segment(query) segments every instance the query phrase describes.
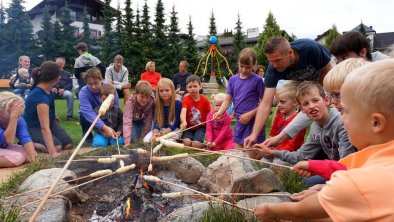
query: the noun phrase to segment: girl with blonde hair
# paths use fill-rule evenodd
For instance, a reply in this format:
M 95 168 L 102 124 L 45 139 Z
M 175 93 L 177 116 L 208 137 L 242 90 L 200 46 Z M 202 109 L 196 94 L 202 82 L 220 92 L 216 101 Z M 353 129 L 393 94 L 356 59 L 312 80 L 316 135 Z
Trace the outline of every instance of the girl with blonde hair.
M 32 140 L 27 129 L 27 125 L 23 117 L 21 117 L 25 107 L 23 99 L 10 92 L 1 92 L 0 95 L 0 167 L 14 167 L 22 165 L 23 163 L 35 161 L 36 157 L 36 154 Z M 19 141 L 20 145 L 14 144 L 15 136 Z
M 175 99 L 175 88 L 173 82 L 167 78 L 163 78 L 158 81 L 157 87 L 157 91 L 158 95 L 155 100 L 155 117 L 153 133 L 147 136 L 151 141 L 159 136 L 164 135 L 176 130 L 180 125 L 180 115 L 182 107 L 182 102 Z

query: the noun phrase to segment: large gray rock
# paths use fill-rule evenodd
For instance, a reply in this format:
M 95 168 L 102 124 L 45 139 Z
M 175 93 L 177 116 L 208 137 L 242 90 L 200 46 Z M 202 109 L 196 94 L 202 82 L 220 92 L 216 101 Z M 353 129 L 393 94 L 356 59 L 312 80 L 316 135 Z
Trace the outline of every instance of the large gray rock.
M 60 173 L 62 169 L 60 168 L 53 168 L 49 169 L 44 169 L 37 172 L 30 176 L 23 182 L 19 188 L 20 191 L 24 191 L 33 190 L 45 187 L 53 184 Z M 71 203 L 76 203 L 80 201 L 81 197 L 80 192 L 76 189 L 72 189 L 61 194 L 73 202 Z M 59 184 L 66 180 L 61 179 L 55 189 L 52 193 L 56 193 L 58 192 L 73 187 L 67 183 Z M 76 178 L 76 174 L 70 170 L 66 170 L 62 177 L 63 178 L 67 178 L 67 181 L 71 179 Z M 46 189 L 39 192 L 32 193 L 32 194 L 28 196 L 34 195 L 38 198 L 42 198 L 48 190 Z
M 276 176 L 272 170 L 265 168 L 258 171 L 250 172 L 240 176 L 236 178 L 231 189 L 231 193 L 269 193 L 275 191 L 283 191 L 284 189 L 283 185 L 280 179 Z M 241 197 L 240 195 L 236 197 Z
M 66 199 L 59 197 L 60 198 L 55 198 L 49 199 L 36 219 L 36 222 L 66 222 L 70 221 L 70 216 L 71 202 Z
M 185 158 L 169 161 L 164 163 L 165 167 L 174 172 L 176 177 L 186 183 L 197 183 L 200 178 L 202 174 L 205 169 L 204 165 L 194 158 L 188 157 L 189 158 Z
M 218 160 L 209 165 L 203 173 L 198 183 L 201 186 L 207 189 L 208 191 L 213 193 L 230 192 L 233 186 L 234 181 L 241 176 L 247 173 L 257 170 L 256 164 L 254 162 L 237 158 L 225 156 L 221 156 Z M 229 152 L 233 155 L 247 157 L 247 155 L 239 151 Z

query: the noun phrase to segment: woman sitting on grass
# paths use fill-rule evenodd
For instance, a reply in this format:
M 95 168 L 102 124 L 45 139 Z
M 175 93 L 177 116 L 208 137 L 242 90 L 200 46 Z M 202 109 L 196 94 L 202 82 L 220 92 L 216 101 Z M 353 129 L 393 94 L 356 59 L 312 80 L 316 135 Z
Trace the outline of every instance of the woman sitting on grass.
M 27 125 L 23 117 L 21 117 L 24 110 L 24 103 L 23 99 L 10 92 L 1 92 L 0 95 L 0 168 L 9 167 L 14 167 L 22 165 L 23 163 L 35 161 L 36 157 L 36 153 L 31 139 L 29 133 L 27 129 Z M 20 145 L 14 144 L 15 136 L 19 141 Z
M 26 101 L 26 109 L 24 114 L 28 127 L 29 132 L 34 143 L 35 148 L 44 152 L 48 152 L 51 157 L 55 157 L 61 154 L 57 153 L 62 149 L 66 150 L 73 148 L 72 140 L 63 128 L 58 123 L 58 118 L 55 113 L 54 96 L 51 89 L 59 82 L 61 70 L 59 65 L 51 61 L 46 61 L 38 68 L 33 69 L 32 76 L 33 76 L 34 84 Z

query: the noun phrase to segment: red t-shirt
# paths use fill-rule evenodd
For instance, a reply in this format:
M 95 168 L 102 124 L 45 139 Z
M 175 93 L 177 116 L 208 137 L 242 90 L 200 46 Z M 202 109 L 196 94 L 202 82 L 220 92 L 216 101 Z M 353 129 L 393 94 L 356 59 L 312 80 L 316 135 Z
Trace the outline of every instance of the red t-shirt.
M 156 90 L 157 84 L 158 82 L 161 78 L 161 74 L 157 72 L 151 73 L 147 71 L 147 72 L 142 73 L 141 76 L 141 80 L 143 80 L 147 81 L 151 84 L 152 88 L 152 89 Z
M 201 123 L 206 121 L 206 117 L 207 117 L 211 109 L 209 99 L 203 95 L 200 95 L 200 100 L 196 101 L 189 95 L 185 97 L 184 97 L 182 101 L 182 108 L 186 108 L 187 109 L 186 116 L 187 124 L 187 128 Z M 193 131 L 202 127 L 202 125 L 191 129 Z
M 298 133 L 293 139 L 287 139 L 280 144 L 276 147 L 276 150 L 283 150 L 294 151 L 296 150 L 303 145 L 305 133 L 306 133 L 306 129 L 304 129 Z M 278 135 L 295 117 L 298 113 L 294 113 L 290 118 L 284 119 L 283 117 L 283 113 L 278 113 L 275 117 L 274 122 L 271 129 L 270 134 L 271 137 Z

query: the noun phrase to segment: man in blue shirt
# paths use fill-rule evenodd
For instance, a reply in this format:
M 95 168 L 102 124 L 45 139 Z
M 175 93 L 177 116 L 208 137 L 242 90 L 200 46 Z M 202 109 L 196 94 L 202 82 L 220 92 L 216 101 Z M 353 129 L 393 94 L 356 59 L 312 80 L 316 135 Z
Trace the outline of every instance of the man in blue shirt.
M 299 39 L 289 43 L 284 37 L 271 37 L 268 41 L 264 49 L 264 51 L 270 63 L 267 69 L 264 82 L 266 87 L 263 98 L 259 105 L 255 120 L 252 134 L 244 140 L 244 147 L 251 147 L 256 141 L 257 137 L 263 128 L 270 114 L 276 86 L 280 79 L 300 81 L 313 80 L 318 81 L 322 84 L 324 77 L 332 67 L 330 62 L 331 58 L 329 51 L 317 42 L 309 39 Z

